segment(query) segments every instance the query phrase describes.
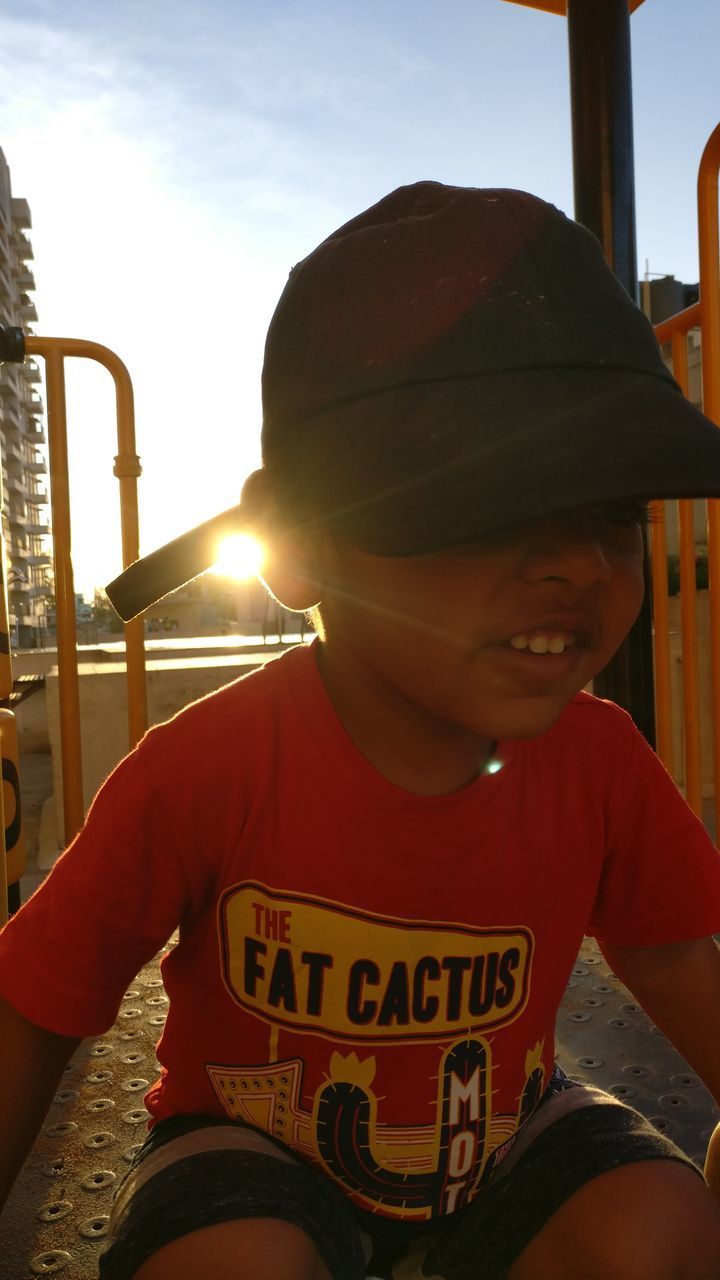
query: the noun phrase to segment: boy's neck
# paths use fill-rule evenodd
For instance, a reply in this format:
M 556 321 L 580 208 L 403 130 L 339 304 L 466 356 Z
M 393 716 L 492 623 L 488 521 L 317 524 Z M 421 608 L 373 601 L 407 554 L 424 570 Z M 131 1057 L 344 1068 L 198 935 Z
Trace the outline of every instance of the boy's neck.
M 337 663 L 321 641 L 315 645 L 320 675 L 340 721 L 351 739 L 363 755 L 389 782 L 419 796 L 439 796 L 458 792 L 475 780 L 484 770 L 496 744 L 491 739 L 479 738 L 464 729 L 441 720 L 376 681 L 368 680 L 366 671 L 360 681 L 350 662 Z

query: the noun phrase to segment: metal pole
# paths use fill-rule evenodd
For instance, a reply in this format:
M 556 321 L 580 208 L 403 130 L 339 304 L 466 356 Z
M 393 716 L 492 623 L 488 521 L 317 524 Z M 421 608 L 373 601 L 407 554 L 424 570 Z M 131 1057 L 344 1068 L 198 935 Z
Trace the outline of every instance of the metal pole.
M 53 350 L 46 354 L 46 376 L 51 508 L 53 537 L 57 625 L 58 675 L 65 841 L 68 845 L 83 824 L 84 808 L 82 772 L 79 686 L 77 663 L 76 607 L 71 550 L 70 505 L 64 364 L 62 354 Z
M 608 263 L 635 302 L 638 294 L 636 253 L 630 37 L 630 20 L 627 0 L 567 0 L 575 204 L 575 219 L 590 229 L 602 244 Z M 603 671 L 594 679 L 595 692 L 626 707 L 651 745 L 655 743 L 650 575 L 646 543 L 645 554 L 646 593 L 641 615 L 621 648 Z
M 137 479 L 141 472 L 140 461 L 135 450 L 134 404 L 132 384 L 126 367 L 116 354 L 102 345 L 85 340 L 28 335 L 25 339 L 24 349 L 27 354 L 40 354 L 46 361 L 76 357 L 96 360 L 109 371 L 115 382 L 118 450 L 113 473 L 119 478 L 120 491 L 123 566 L 127 567 L 139 558 Z M 129 742 L 133 748 L 147 729 L 147 693 L 146 688 L 143 620 L 138 618 L 127 624 L 125 630 L 128 702 Z M 52 446 L 50 456 L 52 469 Z
M 700 268 L 700 302 L 702 313 L 702 376 L 704 412 L 720 426 L 720 270 L 718 197 L 720 162 L 720 124 L 710 136 L 703 152 L 698 177 L 698 205 Z M 707 505 L 708 539 L 710 626 L 712 661 L 712 686 L 716 844 L 720 834 L 720 500 L 709 500 Z

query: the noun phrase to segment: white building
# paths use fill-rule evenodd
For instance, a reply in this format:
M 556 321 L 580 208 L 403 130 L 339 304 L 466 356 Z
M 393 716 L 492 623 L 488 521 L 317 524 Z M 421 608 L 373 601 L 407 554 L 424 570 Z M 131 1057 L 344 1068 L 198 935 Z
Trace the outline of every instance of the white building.
M 43 401 L 37 390 L 42 377 L 35 362 L 27 359 L 24 364 L 0 363 L 0 448 L 2 459 L 2 524 L 6 550 L 11 640 L 13 647 L 41 646 L 48 624 L 54 625 L 54 602 L 52 564 L 48 541 L 50 532 L 46 458 L 41 448 L 46 441 L 43 425 Z M 28 334 L 38 315 L 31 297 L 35 284 L 31 264 L 34 252 L 26 232 L 32 224 L 27 200 L 12 196 L 9 169 L 0 149 L 0 325 L 19 326 Z

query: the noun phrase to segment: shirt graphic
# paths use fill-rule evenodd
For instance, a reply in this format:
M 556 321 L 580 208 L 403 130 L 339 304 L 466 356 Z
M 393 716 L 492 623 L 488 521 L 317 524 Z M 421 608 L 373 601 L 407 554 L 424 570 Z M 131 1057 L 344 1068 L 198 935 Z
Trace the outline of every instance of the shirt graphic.
M 388 1215 L 423 1218 L 453 1211 L 470 1198 L 541 1096 L 545 1075 L 541 1045 L 526 1055 L 524 1081 L 514 1114 L 493 1114 L 492 1033 L 518 1018 L 528 1002 L 534 940 L 527 928 L 486 930 L 457 924 L 411 921 L 377 915 L 311 897 L 278 893 L 258 883 L 243 883 L 225 892 L 219 910 L 224 981 L 237 1004 L 268 1023 L 269 1061 L 252 1067 L 207 1066 L 213 1086 L 228 1114 L 264 1130 L 320 1166 L 361 1206 Z M 430 1041 L 438 1045 L 438 1072 L 432 1083 L 435 1113 L 411 1126 L 392 1124 L 393 1098 L 379 1098 L 373 1088 L 379 1057 L 398 1045 Z M 277 1055 L 278 1035 L 285 1028 L 329 1041 L 325 1068 L 307 1106 L 306 1061 Z

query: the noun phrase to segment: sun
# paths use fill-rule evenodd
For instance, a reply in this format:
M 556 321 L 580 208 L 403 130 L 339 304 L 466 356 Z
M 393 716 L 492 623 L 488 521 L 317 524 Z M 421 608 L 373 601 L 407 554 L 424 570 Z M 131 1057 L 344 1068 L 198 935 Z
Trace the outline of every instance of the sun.
M 225 537 L 219 545 L 216 560 L 210 571 L 217 575 L 230 578 L 236 581 L 244 581 L 257 576 L 262 568 L 264 557 L 264 548 L 258 539 L 248 534 L 237 534 Z

